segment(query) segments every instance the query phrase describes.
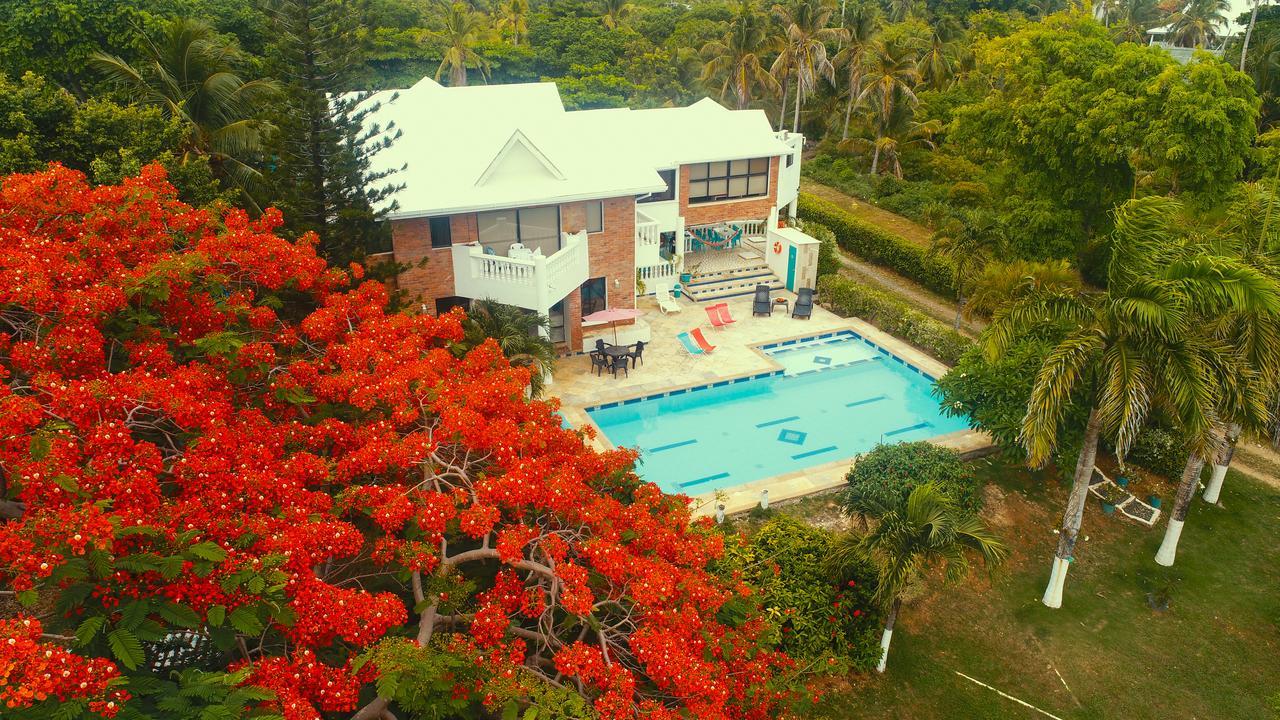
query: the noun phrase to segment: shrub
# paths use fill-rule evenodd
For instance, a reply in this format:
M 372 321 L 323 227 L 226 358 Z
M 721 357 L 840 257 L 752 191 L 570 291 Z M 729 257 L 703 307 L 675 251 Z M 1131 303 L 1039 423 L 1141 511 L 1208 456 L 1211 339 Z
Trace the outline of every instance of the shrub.
M 956 297 L 952 281 L 954 271 L 951 263 L 944 258 L 929 255 L 925 249 L 883 229 L 859 219 L 830 203 L 802 193 L 799 202 L 799 214 L 803 217 L 831 228 L 840 247 L 871 262 L 883 266 L 918 282 L 928 288 L 949 297 Z
M 818 276 L 837 273 L 841 267 L 838 257 L 838 245 L 834 233 L 827 227 L 816 222 L 805 222 L 799 219 L 796 226 L 810 236 L 818 240 L 820 244 L 817 271 Z
M 770 619 L 779 634 L 782 648 L 793 658 L 829 667 L 832 659 L 839 665 L 865 670 L 874 666 L 879 657 L 879 609 L 872 599 L 876 585 L 876 571 L 868 564 L 857 565 L 847 576 L 832 577 L 826 563 L 833 538 L 832 533 L 781 513 L 769 521 L 741 543 L 727 542 L 724 570 L 737 575 L 757 589 L 756 599 L 764 606 L 762 616 Z
M 983 183 L 979 182 L 961 181 L 953 184 L 948 192 L 948 201 L 953 204 L 967 206 L 977 206 L 987 204 L 990 194 L 988 187 Z
M 1126 457 L 1126 462 L 1134 464 L 1165 477 L 1174 480 L 1180 478 L 1189 454 L 1184 439 L 1172 430 L 1156 427 L 1150 427 L 1143 430 L 1135 439 Z
M 948 326 L 914 309 L 891 295 L 868 287 L 838 275 L 828 275 L 819 278 L 819 294 L 823 302 L 830 310 L 844 317 L 856 316 L 895 336 L 905 340 L 948 365 L 954 365 L 973 344 L 971 340 Z
M 843 501 L 847 510 L 855 514 L 868 505 L 895 506 L 908 497 L 913 489 L 924 484 L 933 483 L 966 512 L 976 513 L 982 505 L 981 485 L 957 452 L 922 441 L 908 443 L 880 444 L 857 460 L 846 476 L 847 488 Z

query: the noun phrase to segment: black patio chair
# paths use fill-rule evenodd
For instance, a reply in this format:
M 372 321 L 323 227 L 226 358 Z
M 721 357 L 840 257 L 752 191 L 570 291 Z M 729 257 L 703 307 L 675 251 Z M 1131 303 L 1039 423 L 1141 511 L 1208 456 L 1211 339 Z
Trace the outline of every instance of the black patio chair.
M 598 338 L 595 344 L 596 351 L 600 353 L 604 353 L 606 349 L 610 344 L 603 340 Z
M 792 312 L 792 317 L 797 318 L 810 319 L 813 309 L 813 294 L 814 292 L 812 288 L 799 288 L 797 292 L 797 297 Z
M 770 288 L 766 285 L 761 284 L 756 286 L 753 304 L 753 315 L 772 315 L 773 303 L 770 294 Z
M 602 352 L 591 352 L 589 355 L 592 365 L 592 369 L 596 371 L 597 376 L 601 375 L 602 371 L 610 369 L 610 362 L 608 357 Z
M 644 341 L 637 341 L 628 354 L 631 359 L 631 365 L 634 368 L 638 362 L 642 364 L 642 358 L 645 345 Z
M 621 369 L 628 378 L 629 376 L 628 368 L 629 366 L 629 355 L 620 355 L 612 358 L 611 367 L 612 372 L 615 378 L 619 369 Z

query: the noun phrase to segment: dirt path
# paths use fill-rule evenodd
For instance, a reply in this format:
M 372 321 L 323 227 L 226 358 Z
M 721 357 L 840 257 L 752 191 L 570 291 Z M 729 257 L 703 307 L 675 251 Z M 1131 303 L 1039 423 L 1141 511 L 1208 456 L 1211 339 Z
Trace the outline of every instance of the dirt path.
M 1231 468 L 1253 477 L 1275 488 L 1280 489 L 1280 454 L 1269 446 L 1248 441 L 1243 439 L 1237 446 Z
M 954 321 L 957 306 L 954 302 L 929 290 L 909 279 L 880 266 L 868 263 L 842 251 L 839 255 L 843 274 L 866 285 L 896 295 L 926 314 L 950 326 Z M 836 204 L 862 219 L 925 246 L 929 244 L 930 230 L 896 214 L 882 210 L 827 186 L 804 179 L 802 183 L 802 190 Z M 976 319 L 962 322 L 961 332 L 970 337 L 976 338 L 986 324 L 984 320 Z
M 859 218 L 888 230 L 922 247 L 927 247 L 931 244 L 932 230 L 906 218 L 878 207 L 866 201 L 847 195 L 839 190 L 806 178 L 802 178 L 801 191 L 821 198 L 837 205 Z

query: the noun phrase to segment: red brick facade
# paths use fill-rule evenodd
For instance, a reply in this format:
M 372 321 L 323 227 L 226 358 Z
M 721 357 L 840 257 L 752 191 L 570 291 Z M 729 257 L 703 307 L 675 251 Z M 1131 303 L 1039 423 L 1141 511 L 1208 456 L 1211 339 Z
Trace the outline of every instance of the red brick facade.
M 680 206 L 680 214 L 684 216 L 686 226 L 708 224 L 726 220 L 767 219 L 776 201 L 780 157 L 772 157 L 770 162 L 768 194 L 760 197 L 689 205 L 690 165 L 682 165 L 679 170 L 679 185 L 678 194 Z
M 633 196 L 604 199 L 603 232 L 588 234 L 589 278 L 605 277 L 608 307 L 635 308 L 635 201 Z M 426 306 L 429 312 L 435 312 L 435 300 L 455 295 L 451 250 L 447 248 L 432 248 L 428 219 L 418 218 L 392 221 L 393 253 L 395 261 L 413 266 L 397 278 L 397 285 Z M 582 336 L 580 291 L 575 290 L 565 298 L 565 322 L 567 343 L 570 349 L 580 349 Z M 476 213 L 450 216 L 452 244 L 465 244 L 479 239 Z M 560 205 L 561 231 L 571 233 L 584 229 L 587 221 L 587 202 L 577 202 Z

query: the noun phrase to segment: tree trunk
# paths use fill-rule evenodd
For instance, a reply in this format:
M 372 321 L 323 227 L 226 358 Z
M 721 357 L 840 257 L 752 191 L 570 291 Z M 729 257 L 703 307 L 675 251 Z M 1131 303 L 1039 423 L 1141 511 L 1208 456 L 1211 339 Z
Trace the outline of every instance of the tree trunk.
M 789 94 L 789 79 L 785 79 L 782 86 L 783 92 L 779 115 L 778 126 L 779 130 L 785 130 L 785 119 L 786 107 Z
M 853 85 L 851 82 L 849 93 L 850 91 L 850 96 L 846 106 L 846 110 L 844 118 L 844 122 L 841 141 L 848 139 L 848 130 L 851 118 L 851 113 L 855 98 L 855 94 Z
M 878 142 L 875 145 L 873 156 L 873 161 L 871 167 L 871 175 L 875 176 L 878 172 L 878 165 L 880 153 L 880 146 Z
M 887 618 L 885 628 L 882 634 L 881 646 L 882 652 L 880 660 L 877 667 L 877 672 L 882 673 L 886 670 L 887 658 L 895 623 L 901 607 L 901 598 L 895 598 Z
M 798 133 L 798 126 L 800 109 L 803 93 L 803 85 L 800 79 L 800 73 L 798 68 L 797 71 L 797 91 L 795 97 L 795 105 L 792 131 Z
M 1243 39 L 1241 55 L 1239 67 L 1239 72 L 1245 72 L 1247 54 L 1253 30 L 1255 25 L 1258 8 L 1261 0 L 1254 0 L 1249 22 Z
M 958 300 L 957 308 L 954 320 L 954 328 L 957 332 L 961 329 L 963 312 L 966 300 L 963 295 L 959 295 Z
M 1204 460 L 1194 453 L 1189 456 L 1183 472 L 1182 477 L 1162 543 L 1155 557 L 1157 563 L 1164 566 L 1172 566 L 1175 560 L 1177 547 L 1191 500 L 1197 487 L 1201 472 L 1205 464 Z
M 1227 428 L 1224 446 L 1217 462 L 1213 466 L 1212 474 L 1203 495 L 1205 501 L 1212 504 L 1218 503 L 1221 490 L 1228 469 L 1233 458 L 1235 449 L 1242 429 L 1239 424 L 1233 423 Z
M 1072 485 L 1059 534 L 1059 541 L 1052 567 L 1051 576 L 1041 601 L 1050 608 L 1061 608 L 1064 587 L 1069 565 L 1074 559 L 1074 551 L 1088 495 L 1089 482 L 1094 471 L 1100 428 L 1099 410 L 1095 406 L 1089 413 L 1083 445 L 1079 454 Z

